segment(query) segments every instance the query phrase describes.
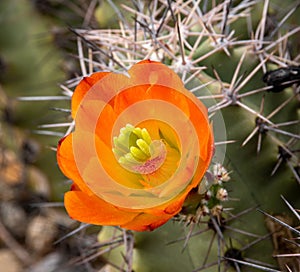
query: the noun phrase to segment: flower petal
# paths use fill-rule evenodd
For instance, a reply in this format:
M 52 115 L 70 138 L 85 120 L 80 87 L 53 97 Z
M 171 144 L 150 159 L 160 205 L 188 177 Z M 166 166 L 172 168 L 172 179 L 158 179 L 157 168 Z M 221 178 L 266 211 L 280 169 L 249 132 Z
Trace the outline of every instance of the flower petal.
M 130 77 L 120 74 L 99 72 L 84 78 L 75 89 L 72 99 L 72 115 L 76 122 L 76 128 L 75 132 L 61 140 L 58 147 L 57 156 L 58 164 L 65 175 L 74 181 L 71 191 L 65 194 L 65 206 L 70 216 L 78 221 L 100 225 L 119 225 L 125 228 L 139 231 L 152 230 L 163 224 L 180 211 L 186 197 L 193 188 L 198 185 L 210 162 L 213 152 L 213 137 L 205 106 L 195 97 L 185 89 L 183 83 L 177 74 L 161 63 L 146 60 L 132 66 L 128 73 Z M 161 170 L 153 173 L 143 180 L 141 175 L 132 173 L 122 168 L 115 157 L 112 151 L 113 136 L 128 123 L 135 125 L 146 120 L 153 120 L 151 128 L 146 128 L 151 135 L 151 139 L 163 139 L 169 147 L 168 153 L 170 157 L 161 168 Z M 145 200 L 138 191 L 150 185 L 155 189 L 163 181 L 167 179 L 178 170 L 186 169 L 182 175 L 174 176 L 174 180 L 163 189 L 157 188 L 157 194 L 160 198 L 167 197 L 169 191 L 176 192 L 163 204 L 150 205 L 143 207 Z M 117 182 L 120 188 L 129 187 L 123 192 L 115 192 L 114 187 Z M 182 150 L 185 150 L 182 155 L 187 160 L 181 160 L 183 165 L 177 166 Z M 191 151 L 195 145 L 194 153 L 189 158 L 185 155 Z M 142 205 L 135 203 L 135 199 L 143 200 Z M 172 115 L 170 109 L 176 109 Z M 154 120 L 161 120 L 162 125 Z M 175 134 L 171 128 L 176 127 Z M 186 186 L 181 189 L 183 182 Z M 132 206 L 129 198 L 132 197 Z M 109 198 L 108 193 L 113 199 Z
M 90 189 L 87 187 L 80 174 L 76 165 L 76 162 L 74 157 L 73 150 L 72 140 L 73 134 L 69 134 L 69 135 L 65 137 L 60 140 L 57 149 L 57 161 L 60 168 L 64 175 L 69 178 L 83 191 L 90 194 L 92 193 Z
M 138 85 L 127 88 L 123 90 L 119 93 L 116 96 L 114 100 L 114 110 L 116 114 L 120 114 L 121 112 L 135 103 L 145 99 L 147 99 L 147 92 L 151 85 L 147 84 L 143 84 L 145 85 Z
M 142 213 L 137 216 L 131 221 L 127 223 L 121 225 L 121 227 L 132 230 L 139 231 L 151 231 L 157 228 L 165 223 L 171 218 L 172 218 L 172 215 L 166 215 L 168 214 L 157 216 L 149 214 Z
M 112 148 L 111 144 L 112 138 L 110 131 L 111 132 L 113 128 L 117 116 L 114 110 L 110 104 L 107 104 L 103 109 L 100 115 L 97 123 L 95 132 L 98 137 L 109 147 Z
M 108 203 L 94 195 L 89 195 L 81 191 L 70 191 L 65 194 L 64 202 L 65 206 L 68 213 L 71 218 L 83 222 L 98 225 L 123 225 L 133 220 L 139 213 L 129 212 L 123 211 Z
M 82 100 L 85 95 L 91 88 L 91 87 L 104 77 L 109 74 L 111 74 L 108 72 L 96 72 L 98 73 L 93 73 L 92 75 L 88 77 L 84 77 L 80 82 L 76 88 L 73 94 L 72 99 L 72 116 L 74 120 L 79 106 Z
M 131 67 L 128 72 L 130 76 L 130 80 L 133 86 L 148 84 L 155 85 L 168 86 L 166 87 L 172 88 L 176 90 L 185 90 L 183 83 L 179 76 L 165 65 L 159 62 L 148 60 L 143 61 L 139 62 Z
M 157 86 L 153 86 L 148 92 L 149 98 L 154 99 L 160 99 L 168 102 L 176 106 L 186 114 L 189 118 L 197 132 L 199 140 L 200 148 L 200 157 L 205 161 L 207 157 L 211 158 L 211 144 L 208 148 L 208 143 L 212 143 L 211 130 L 208 120 L 207 114 L 207 110 L 201 102 L 194 97 L 193 96 L 192 100 L 187 91 L 184 95 L 180 92 L 173 90 L 167 89 L 166 87 L 164 91 L 159 90 L 163 87 Z M 176 118 L 176 116 L 173 117 Z
M 140 176 L 127 170 L 120 165 L 116 159 L 111 149 L 102 141 L 98 138 L 96 138 L 96 147 L 99 158 L 96 160 L 92 160 L 89 165 L 87 170 L 90 174 L 95 176 L 95 168 L 96 170 L 99 163 L 98 159 L 99 159 L 102 165 L 105 170 L 107 175 L 108 175 L 118 183 L 130 188 L 140 189 L 144 187 L 139 183 Z

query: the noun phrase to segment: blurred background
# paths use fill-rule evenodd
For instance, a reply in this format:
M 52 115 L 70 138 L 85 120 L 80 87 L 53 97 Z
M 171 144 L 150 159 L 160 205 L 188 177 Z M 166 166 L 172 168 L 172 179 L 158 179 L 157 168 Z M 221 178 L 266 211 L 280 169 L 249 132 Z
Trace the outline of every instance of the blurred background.
M 63 209 L 55 206 L 61 206 L 64 191 L 68 189 L 69 185 L 57 167 L 55 149 L 59 138 L 63 135 L 61 131 L 53 129 L 52 135 L 48 135 L 47 129 L 42 128 L 46 124 L 70 121 L 69 112 L 62 112 L 60 108 L 69 108 L 70 101 L 65 98 L 61 100 L 52 100 L 51 96 L 61 96 L 60 84 L 80 73 L 77 56 L 76 38 L 68 28 L 73 27 L 99 27 L 101 23 L 96 19 L 97 9 L 101 1 L 81 0 L 1 0 L 0 5 L 0 270 L 8 272 L 25 271 L 25 266 L 30 271 L 80 271 L 80 266 L 73 268 L 63 268 L 69 260 L 69 254 L 76 256 L 77 246 L 73 245 L 70 250 L 68 242 L 57 245 L 53 243 L 65 234 L 73 224 L 66 214 Z M 42 207 L 40 203 L 50 203 L 52 208 Z M 113 16 L 106 12 L 104 16 Z

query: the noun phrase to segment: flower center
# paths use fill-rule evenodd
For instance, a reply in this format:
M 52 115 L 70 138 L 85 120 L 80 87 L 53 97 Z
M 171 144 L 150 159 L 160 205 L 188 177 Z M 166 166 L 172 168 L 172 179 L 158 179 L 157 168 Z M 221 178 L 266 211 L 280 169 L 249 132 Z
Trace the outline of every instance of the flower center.
M 118 137 L 113 137 L 114 145 L 113 152 L 121 166 L 130 171 L 146 175 L 154 172 L 161 167 L 165 160 L 167 155 L 167 150 L 165 144 L 163 140 L 152 140 L 151 137 L 146 128 L 135 127 L 129 124 L 126 125 L 126 126 L 120 129 L 120 133 Z

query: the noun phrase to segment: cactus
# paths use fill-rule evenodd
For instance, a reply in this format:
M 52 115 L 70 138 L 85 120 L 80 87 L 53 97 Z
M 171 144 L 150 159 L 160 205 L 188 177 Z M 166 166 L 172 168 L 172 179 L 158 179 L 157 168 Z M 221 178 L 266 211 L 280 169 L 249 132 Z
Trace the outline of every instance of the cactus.
M 186 201 L 180 214 L 161 228 L 149 233 L 132 232 L 113 227 L 102 227 L 98 236 L 102 260 L 110 271 L 235 271 L 277 271 L 283 267 L 273 259 L 273 244 L 265 224 L 265 215 L 257 211 L 257 207 L 266 213 L 279 214 L 289 211 L 280 198 L 282 194 L 294 207 L 299 207 L 299 142 L 299 78 L 293 79 L 295 84 L 290 84 L 285 88 L 276 89 L 267 71 L 285 67 L 297 66 L 299 28 L 297 24 L 299 11 L 289 0 L 282 12 L 279 8 L 279 1 L 135 1 L 133 6 L 113 5 L 119 18 L 120 29 L 73 29 L 78 39 L 79 59 L 83 77 L 95 71 L 124 71 L 138 60 L 145 59 L 157 60 L 166 64 L 180 75 L 187 88 L 207 105 L 214 127 L 216 151 L 211 167 L 197 191 L 193 192 Z M 67 82 L 63 87 L 65 95 L 72 95 L 72 89 L 80 80 L 76 78 Z M 132 13 L 130 17 L 122 17 L 122 13 Z

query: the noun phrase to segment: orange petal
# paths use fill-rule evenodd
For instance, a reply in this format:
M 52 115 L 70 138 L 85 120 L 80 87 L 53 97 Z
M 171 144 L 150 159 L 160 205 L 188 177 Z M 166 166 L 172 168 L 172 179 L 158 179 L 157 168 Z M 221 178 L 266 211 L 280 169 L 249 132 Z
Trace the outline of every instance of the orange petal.
M 187 196 L 189 191 L 185 191 L 183 195 L 181 195 L 174 200 L 170 201 L 170 203 L 164 208 L 164 212 L 173 216 L 180 212 L 181 209 L 184 201 L 186 197 Z
M 114 110 L 110 104 L 107 104 L 103 109 L 101 113 L 97 122 L 96 130 L 95 132 L 100 139 L 109 147 L 112 148 L 112 137 L 111 132 L 115 123 L 117 116 Z
M 89 195 L 83 192 L 79 191 L 71 191 L 66 193 L 64 199 L 65 207 L 70 217 L 81 222 L 98 225 L 123 225 L 133 220 L 139 213 L 122 211 L 94 195 Z
M 193 124 L 197 132 L 201 152 L 196 172 L 191 182 L 183 193 L 163 205 L 143 210 L 126 210 L 117 208 L 96 196 L 83 181 L 77 168 L 73 153 L 72 134 L 62 140 L 58 146 L 57 159 L 60 167 L 64 174 L 76 182 L 72 189 L 82 191 L 72 191 L 65 194 L 65 205 L 70 216 L 82 222 L 103 225 L 120 225 L 125 228 L 139 231 L 152 230 L 167 222 L 170 218 L 180 211 L 182 205 L 189 191 L 199 183 L 210 162 L 213 151 L 213 136 L 208 122 L 207 111 L 204 105 L 185 89 L 181 80 L 173 71 L 163 64 L 146 60 L 135 65 L 129 70 L 130 80 L 124 76 L 110 73 L 96 73 L 83 79 L 75 90 L 72 100 L 72 116 L 75 117 L 79 106 L 88 91 L 101 80 L 100 86 L 94 88 L 96 94 L 82 103 L 82 109 L 86 111 L 82 121 L 82 126 L 78 126 L 78 119 L 75 124 L 83 132 L 94 133 L 94 124 L 97 123 L 96 134 L 100 139 L 100 143 L 96 141 L 97 153 L 106 169 L 111 170 L 109 175 L 116 179 L 123 178 L 122 184 L 129 186 L 133 181 L 133 176 L 116 171 L 118 165 L 114 165 L 116 161 L 111 150 L 111 131 L 118 114 L 136 102 L 147 99 L 156 99 L 163 100 L 176 106 L 183 111 Z M 91 174 L 95 173 L 95 167 L 90 164 L 91 158 L 80 157 L 91 167 Z M 177 137 L 167 138 L 168 143 L 178 145 Z M 99 102 L 104 107 L 99 119 Z M 114 99 L 110 100 L 112 94 L 117 95 Z M 164 134 L 169 136 L 169 132 L 164 129 Z M 96 96 L 104 90 L 104 95 Z M 121 91 L 123 86 L 126 91 Z M 83 141 L 82 149 L 85 146 Z M 154 84 L 164 85 L 159 86 Z
M 114 102 L 114 109 L 117 114 L 119 114 L 124 110 L 133 104 L 139 101 L 146 99 L 147 92 L 151 85 L 147 84 L 145 85 L 137 85 L 126 89 L 121 92 L 115 97 Z
M 191 184 L 194 187 L 198 185 L 203 177 L 206 171 L 209 166 L 212 157 L 214 152 L 214 145 L 213 136 L 212 132 L 210 133 L 209 133 L 207 137 L 208 139 L 205 146 L 201 149 L 205 149 L 206 150 L 202 150 L 202 152 L 204 160 L 201 158 L 199 158 L 197 169 L 193 178 L 193 180 Z
M 151 231 L 157 228 L 167 222 L 172 216 L 172 215 L 157 216 L 149 214 L 141 213 L 131 221 L 127 223 L 121 225 L 122 228 L 124 228 L 137 231 Z
M 91 194 L 91 192 L 82 179 L 77 167 L 73 152 L 72 138 L 72 134 L 70 134 L 64 138 L 62 138 L 59 142 L 57 149 L 57 161 L 60 168 L 64 175 L 71 179 L 81 190 L 89 194 Z
M 172 217 L 178 213 L 179 213 L 182 207 L 183 203 L 185 199 L 188 194 L 187 190 L 183 195 L 178 196 L 170 201 L 162 205 L 151 208 L 140 210 L 139 211 L 149 215 L 165 218 L 166 217 Z
M 80 82 L 76 88 L 73 94 L 72 99 L 72 117 L 75 118 L 78 108 L 82 100 L 85 95 L 91 88 L 91 87 L 104 77 L 109 74 L 111 74 L 108 72 L 96 72 L 98 73 L 93 73 L 92 75 L 88 77 L 84 77 Z
M 166 86 L 173 89 L 180 90 L 184 89 L 183 83 L 179 76 L 172 70 L 162 63 L 148 60 L 144 60 L 134 65 L 130 68 L 128 72 L 130 76 L 130 80 L 133 86 L 148 84 L 155 85 L 153 84 L 159 85 Z
M 153 86 L 148 92 L 150 98 L 154 99 L 158 99 L 166 101 L 176 106 L 184 112 L 189 118 L 197 132 L 199 140 L 201 157 L 204 161 L 206 157 L 210 155 L 207 151 L 207 145 L 210 140 L 210 135 L 212 134 L 207 115 L 207 110 L 201 102 L 194 97 L 190 98 L 190 93 L 186 90 L 185 94 L 182 94 L 181 92 L 158 86 Z M 208 148 L 211 149 L 211 147 Z

